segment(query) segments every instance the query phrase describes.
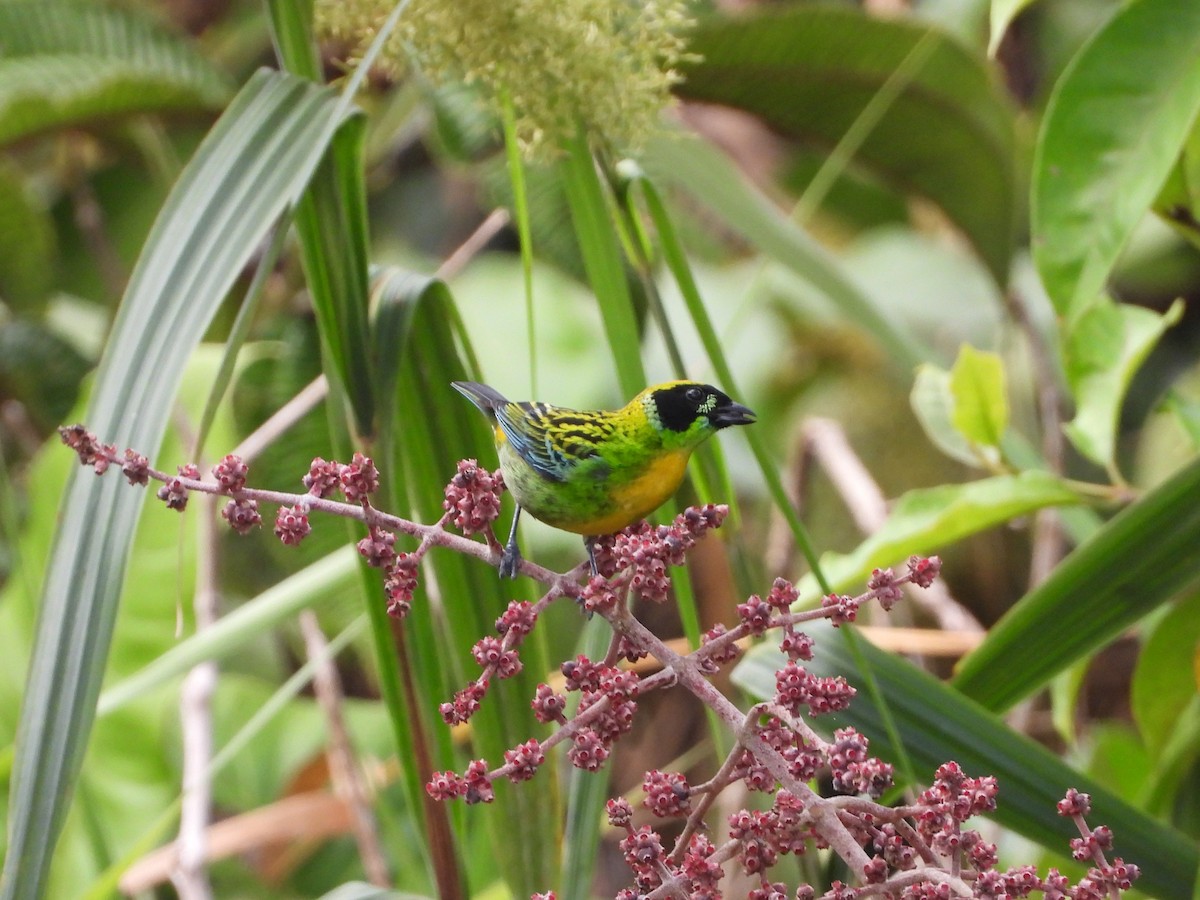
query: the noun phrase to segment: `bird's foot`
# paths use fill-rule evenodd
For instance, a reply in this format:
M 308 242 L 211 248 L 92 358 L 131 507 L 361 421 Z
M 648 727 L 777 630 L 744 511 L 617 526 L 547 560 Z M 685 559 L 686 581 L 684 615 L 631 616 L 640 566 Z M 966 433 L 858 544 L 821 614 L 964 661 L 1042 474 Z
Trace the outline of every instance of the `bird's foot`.
M 522 560 L 522 556 L 519 549 L 517 538 L 517 529 L 521 512 L 521 507 L 517 506 L 506 543 L 503 548 L 499 565 L 499 574 L 502 579 L 515 579 Z
M 522 561 L 522 556 L 519 549 L 514 543 L 510 543 L 503 548 L 499 565 L 499 574 L 501 578 L 508 579 L 515 579 Z
M 595 554 L 595 550 L 597 537 L 593 536 L 585 536 L 584 542 L 590 565 L 590 569 L 591 577 L 597 577 L 600 573 Z

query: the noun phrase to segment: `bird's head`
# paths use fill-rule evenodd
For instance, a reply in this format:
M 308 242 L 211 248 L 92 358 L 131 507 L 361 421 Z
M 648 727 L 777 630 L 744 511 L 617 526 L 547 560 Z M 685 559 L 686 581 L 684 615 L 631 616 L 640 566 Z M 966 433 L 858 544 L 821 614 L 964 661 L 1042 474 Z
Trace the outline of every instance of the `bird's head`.
M 729 426 L 749 424 L 755 422 L 755 414 L 748 408 L 735 402 L 723 392 L 709 385 L 690 381 L 674 381 L 646 388 L 633 402 L 640 402 L 650 422 L 663 436 L 665 443 L 680 446 L 695 446 L 719 429 Z

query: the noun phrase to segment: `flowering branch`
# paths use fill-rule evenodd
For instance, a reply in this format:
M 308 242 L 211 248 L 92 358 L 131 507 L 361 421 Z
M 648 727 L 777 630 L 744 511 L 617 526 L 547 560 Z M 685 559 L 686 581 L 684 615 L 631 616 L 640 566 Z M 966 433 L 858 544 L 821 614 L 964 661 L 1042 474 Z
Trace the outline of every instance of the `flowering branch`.
M 614 631 L 609 650 L 600 662 L 581 655 L 561 665 L 566 691 L 580 694 L 575 714 L 566 716 L 567 697 L 542 682 L 531 702 L 537 720 L 557 726 L 545 740 L 530 739 L 505 752 L 501 765 L 474 759 L 462 774 L 435 771 L 425 787 L 434 799 L 492 802 L 497 778 L 518 782 L 533 778 L 552 747 L 567 743 L 566 757 L 575 767 L 596 772 L 632 725 L 642 695 L 677 685 L 692 693 L 724 722 L 736 739 L 712 780 L 690 787 L 683 774 L 652 770 L 643 778 L 644 805 L 655 818 L 684 818 L 682 829 L 670 850 L 651 824 L 635 825 L 633 805 L 621 797 L 608 801 L 609 822 L 625 834 L 619 845 L 635 881 L 618 898 L 720 898 L 724 863 L 735 861 L 759 882 L 749 900 L 812 900 L 816 889 L 803 883 L 793 893 L 767 876 L 781 856 L 829 848 L 846 863 L 857 884 L 833 883 L 821 900 L 854 900 L 877 896 L 916 900 L 1025 897 L 1038 890 L 1049 900 L 1114 900 L 1138 878 L 1138 866 L 1105 856 L 1112 847 L 1111 829 L 1086 825 L 1089 799 L 1071 789 L 1058 810 L 1075 821 L 1081 836 L 1070 843 L 1075 858 L 1094 865 L 1075 886 L 1054 869 L 1040 877 L 1031 865 L 998 871 L 996 847 L 964 823 L 995 808 L 998 786 L 993 776 L 968 777 L 953 760 L 938 767 L 931 785 L 911 805 L 891 807 L 876 802 L 893 781 L 893 766 L 869 755 L 868 740 L 852 728 L 840 728 L 826 741 L 808 718 L 846 709 L 857 691 L 842 678 L 813 676 L 802 664 L 813 658 L 814 642 L 796 626 L 824 617 L 835 627 L 854 622 L 862 605 L 875 600 L 887 611 L 901 598 L 903 585 L 928 588 L 940 572 L 940 559 L 913 556 L 903 574 L 876 569 L 862 595 L 827 595 L 818 610 L 791 611 L 799 593 L 787 580 L 777 578 L 765 596 L 753 595 L 737 607 L 738 624 L 713 626 L 693 651 L 679 654 L 632 615 L 628 597 L 662 603 L 670 594 L 669 566 L 679 566 L 704 534 L 721 526 L 729 509 L 712 504 L 688 509 L 667 526 L 641 523 L 595 542 L 597 574 L 588 579 L 586 562 L 560 574 L 523 560 L 519 571 L 547 586 L 537 602 L 512 601 L 496 622 L 497 636 L 483 636 L 471 650 L 481 673 L 438 709 L 447 724 L 463 724 L 481 707 L 492 682 L 521 672 L 520 647 L 550 603 L 569 596 L 589 615 L 600 615 Z M 286 544 L 298 544 L 311 530 L 309 515 L 314 510 L 364 521 L 369 532 L 357 547 L 369 564 L 383 570 L 389 613 L 401 619 L 410 611 L 421 562 L 431 546 L 446 547 L 498 566 L 501 551 L 492 526 L 499 513 L 503 479 L 465 459 L 445 490 L 444 515 L 427 526 L 379 511 L 369 502 L 379 477 L 371 460 L 357 453 L 349 465 L 315 459 L 303 481 L 304 495 L 248 488 L 246 463 L 231 454 L 212 468 L 213 481 L 202 480 L 196 466 L 182 466 L 174 476 L 150 468 L 144 456 L 103 444 L 81 426 L 60 429 L 63 438 L 98 475 L 118 464 L 131 484 L 163 483 L 156 495 L 172 508 L 183 510 L 192 491 L 229 496 L 221 514 L 239 534 L 261 525 L 260 503 L 277 504 L 274 532 Z M 711 677 L 740 654 L 738 640 L 776 633 L 786 662 L 777 670 L 775 696 L 743 711 L 715 687 Z M 729 816 L 729 840 L 718 847 L 707 837 L 705 820 L 717 796 L 738 781 L 772 798 L 768 808 L 742 808 Z M 655 658 L 662 669 L 644 678 L 620 664 Z M 829 773 L 836 796 L 824 797 L 810 785 L 820 773 Z M 395 551 L 397 533 L 419 539 L 415 551 Z M 337 490 L 347 502 L 328 499 Z

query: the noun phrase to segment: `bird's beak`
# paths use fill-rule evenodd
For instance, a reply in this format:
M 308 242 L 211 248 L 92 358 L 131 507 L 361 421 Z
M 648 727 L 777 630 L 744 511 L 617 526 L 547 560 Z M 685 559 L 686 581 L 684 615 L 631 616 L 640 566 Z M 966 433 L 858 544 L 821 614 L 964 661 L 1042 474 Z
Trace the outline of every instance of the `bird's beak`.
M 756 421 L 756 415 L 752 410 L 738 403 L 732 403 L 715 410 L 711 416 L 711 420 L 718 429 L 729 426 L 750 424 Z

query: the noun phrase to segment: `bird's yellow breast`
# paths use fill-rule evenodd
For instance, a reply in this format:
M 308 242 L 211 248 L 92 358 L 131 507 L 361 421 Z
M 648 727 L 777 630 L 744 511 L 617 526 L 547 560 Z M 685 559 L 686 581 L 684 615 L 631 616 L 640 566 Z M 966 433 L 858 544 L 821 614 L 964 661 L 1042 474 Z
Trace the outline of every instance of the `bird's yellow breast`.
M 570 530 L 589 535 L 602 535 L 617 531 L 653 512 L 676 492 L 685 474 L 690 451 L 673 451 L 655 456 L 639 475 L 622 483 L 613 483 L 611 491 L 612 509 L 610 513 L 592 521 L 579 523 Z

